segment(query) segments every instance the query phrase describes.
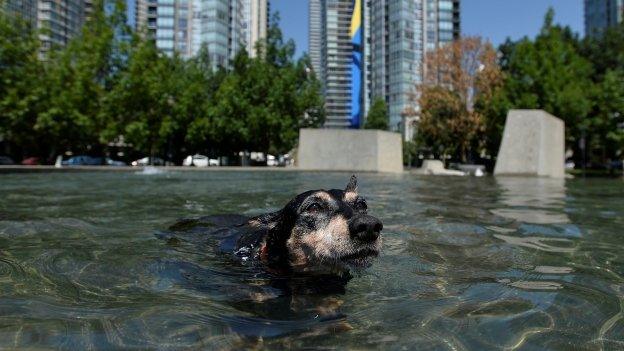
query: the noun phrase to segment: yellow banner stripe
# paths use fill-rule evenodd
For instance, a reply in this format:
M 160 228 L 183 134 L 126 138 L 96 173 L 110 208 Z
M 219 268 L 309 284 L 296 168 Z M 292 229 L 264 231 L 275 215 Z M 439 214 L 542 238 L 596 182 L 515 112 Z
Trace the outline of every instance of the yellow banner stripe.
M 358 30 L 361 26 L 361 0 L 356 0 L 355 2 L 352 19 L 351 22 L 351 26 L 350 30 L 351 38 L 353 38 Z

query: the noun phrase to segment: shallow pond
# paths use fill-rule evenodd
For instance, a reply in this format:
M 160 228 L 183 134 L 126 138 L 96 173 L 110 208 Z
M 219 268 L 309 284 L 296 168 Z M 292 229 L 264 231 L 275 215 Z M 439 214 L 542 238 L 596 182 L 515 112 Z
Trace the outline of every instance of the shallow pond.
M 237 349 L 245 347 L 315 349 L 429 349 L 452 350 L 519 349 L 525 350 L 624 349 L 624 182 L 620 180 L 557 180 L 518 178 L 450 178 L 360 174 L 360 193 L 367 198 L 370 211 L 384 221 L 384 249 L 372 268 L 351 280 L 343 291 L 292 296 L 281 292 L 263 275 L 214 251 L 214 241 L 194 239 L 175 245 L 159 238 L 176 219 L 226 213 L 252 215 L 278 209 L 296 194 L 311 189 L 345 187 L 349 173 L 254 172 L 171 172 L 159 173 L 72 173 L 0 174 L 0 348 L 115 349 L 178 349 L 182 348 Z

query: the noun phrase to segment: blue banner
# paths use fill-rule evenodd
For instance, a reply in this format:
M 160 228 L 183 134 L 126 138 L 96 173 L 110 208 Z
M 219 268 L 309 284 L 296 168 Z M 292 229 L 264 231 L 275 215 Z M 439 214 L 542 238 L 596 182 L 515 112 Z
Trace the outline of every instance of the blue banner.
M 362 108 L 361 104 L 362 90 L 362 70 L 363 66 L 362 57 L 363 32 L 362 25 L 362 13 L 361 0 L 355 0 L 351 24 L 350 32 L 353 48 L 351 68 L 351 76 L 352 80 L 351 91 L 351 113 L 350 128 L 360 128 L 362 120 Z

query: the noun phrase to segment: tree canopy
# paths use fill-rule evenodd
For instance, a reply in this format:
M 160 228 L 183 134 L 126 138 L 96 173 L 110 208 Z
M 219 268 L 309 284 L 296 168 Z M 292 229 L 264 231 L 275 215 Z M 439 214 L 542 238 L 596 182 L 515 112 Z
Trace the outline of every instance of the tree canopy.
M 215 156 L 228 156 L 243 151 L 260 151 L 278 154 L 290 151 L 297 143 L 299 128 L 320 126 L 324 119 L 323 101 L 318 80 L 311 72 L 309 58 L 294 59 L 295 49 L 292 40 L 284 41 L 278 25 L 279 16 L 273 17 L 266 41 L 257 44 L 258 55 L 252 58 L 243 50 L 225 67 L 212 69 L 206 47 L 202 47 L 195 57 L 183 60 L 177 53 L 168 56 L 156 48 L 154 41 L 127 28 L 123 1 L 117 1 L 111 12 L 105 12 L 103 2 L 96 1 L 93 13 L 79 35 L 64 48 L 53 48 L 41 61 L 38 33 L 23 22 L 0 13 L 0 136 L 1 147 L 15 157 L 37 156 L 49 160 L 67 151 L 102 155 L 110 151 L 109 144 L 123 139 L 134 154 L 157 156 L 176 162 L 191 153 L 200 152 Z
M 388 108 L 386 104 L 384 99 L 379 97 L 374 99 L 368 112 L 366 120 L 364 127 L 366 129 L 370 129 L 387 130 L 389 127 L 389 119 Z

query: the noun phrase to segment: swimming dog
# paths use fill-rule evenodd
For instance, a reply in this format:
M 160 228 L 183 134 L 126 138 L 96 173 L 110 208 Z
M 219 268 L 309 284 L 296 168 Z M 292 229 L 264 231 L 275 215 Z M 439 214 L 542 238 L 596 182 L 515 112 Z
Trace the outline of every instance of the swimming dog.
M 233 267 L 234 275 L 220 274 L 216 280 L 212 269 L 185 259 L 167 262 L 165 271 L 170 274 L 172 267 L 180 270 L 180 285 L 206 292 L 221 291 L 231 297 L 233 307 L 250 315 L 269 320 L 300 320 L 309 321 L 311 317 L 321 324 L 305 324 L 309 331 L 330 329 L 334 332 L 351 328 L 339 308 L 343 302 L 340 296 L 346 292 L 347 282 L 357 273 L 370 266 L 381 250 L 383 225 L 380 220 L 369 214 L 366 201 L 358 192 L 356 176 L 352 176 L 345 189 L 313 190 L 297 195 L 280 210 L 250 218 L 238 215 L 222 215 L 182 220 L 157 235 L 185 257 L 192 252 L 190 260 L 208 250 L 217 248 L 217 255 L 210 254 L 212 259 L 225 265 L 237 262 L 242 265 Z M 241 278 L 252 283 L 240 286 Z
M 235 255 L 245 260 L 255 259 L 274 271 L 286 271 L 291 273 L 332 274 L 340 274 L 361 270 L 370 266 L 374 258 L 378 256 L 382 245 L 381 232 L 383 228 L 382 222 L 368 213 L 367 201 L 358 194 L 357 179 L 354 174 L 344 190 L 336 189 L 307 191 L 296 196 L 280 210 L 251 218 L 241 226 L 245 229 L 235 243 Z

